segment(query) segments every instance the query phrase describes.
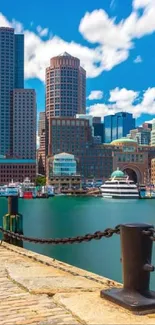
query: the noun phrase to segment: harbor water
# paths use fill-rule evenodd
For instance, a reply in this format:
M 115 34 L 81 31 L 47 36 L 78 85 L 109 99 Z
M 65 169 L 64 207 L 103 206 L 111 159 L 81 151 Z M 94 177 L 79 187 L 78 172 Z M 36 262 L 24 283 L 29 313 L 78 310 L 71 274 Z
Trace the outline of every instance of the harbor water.
M 90 198 L 61 196 L 47 199 L 35 199 L 29 200 L 19 199 L 19 212 L 23 214 L 23 225 L 24 235 L 31 237 L 44 238 L 57 237 L 61 238 L 82 235 L 118 225 L 122 223 L 147 223 L 155 225 L 155 200 L 118 200 L 106 199 L 95 197 Z M 24 243 L 25 248 L 54 258 L 109 278 L 117 281 L 122 282 L 121 262 L 120 237 L 118 234 L 110 238 L 103 238 L 102 240 L 85 243 L 69 245 L 58 245 L 58 246 Z M 7 198 L 0 198 L 0 225 L 2 225 L 2 217 L 7 211 Z M 151 275 L 151 289 L 155 289 L 155 271 Z M 155 242 L 154 244 L 152 263 L 155 266 Z

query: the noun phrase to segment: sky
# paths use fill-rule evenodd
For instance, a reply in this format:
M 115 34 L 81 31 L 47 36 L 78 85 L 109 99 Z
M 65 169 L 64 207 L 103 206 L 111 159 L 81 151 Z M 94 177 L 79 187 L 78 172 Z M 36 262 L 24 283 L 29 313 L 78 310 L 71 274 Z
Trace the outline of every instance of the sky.
M 2 1 L 0 4 L 0 26 L 14 26 L 16 33 L 25 33 L 25 88 L 35 88 L 37 95 L 37 103 L 38 113 L 45 109 L 45 70 L 49 63 L 51 57 L 58 55 L 65 51 L 77 57 L 81 60 L 81 65 L 87 70 L 87 112 L 94 116 L 103 116 L 121 111 L 131 112 L 137 120 L 137 125 L 141 125 L 145 121 L 151 121 L 155 116 L 155 0 L 87 0 L 83 1 L 63 0 L 58 1 L 52 0 L 28 0 L 26 1 L 14 0 Z

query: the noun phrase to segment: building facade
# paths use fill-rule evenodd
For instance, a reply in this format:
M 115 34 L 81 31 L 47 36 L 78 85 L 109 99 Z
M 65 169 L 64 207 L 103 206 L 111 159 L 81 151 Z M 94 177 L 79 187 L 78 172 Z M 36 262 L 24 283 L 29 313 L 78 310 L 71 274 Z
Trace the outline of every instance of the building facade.
M 72 117 L 79 113 L 80 114 L 85 114 L 86 110 L 86 72 L 80 65 L 80 59 L 76 58 L 65 52 L 58 56 L 51 59 L 50 62 L 50 66 L 46 70 L 46 117 L 48 120 L 53 117 L 57 116 L 61 117 L 66 116 Z
M 38 128 L 38 136 L 40 137 L 42 134 L 43 133 L 45 132 L 45 113 L 46 112 L 42 111 L 39 113 Z
M 31 89 L 14 89 L 12 93 L 12 113 L 13 111 L 12 128 L 13 132 L 12 137 L 13 142 L 12 147 L 12 156 L 17 157 L 23 159 L 36 159 L 36 97 L 35 90 Z
M 130 130 L 135 128 L 135 119 L 134 119 L 132 114 L 124 112 L 119 112 L 121 113 L 117 113 L 114 115 L 105 116 L 104 119 L 104 139 L 105 143 L 111 143 L 111 141 L 124 137 L 126 137 L 127 134 L 129 134 Z
M 151 140 L 151 130 L 150 128 L 139 127 L 137 128 L 129 131 L 131 132 L 126 136 L 130 139 L 136 140 L 139 145 L 149 145 Z
M 56 188 L 63 189 L 67 189 L 65 190 L 76 188 L 80 188 L 81 184 L 81 179 L 80 175 L 77 174 L 77 163 L 75 158 L 74 155 L 66 153 L 61 153 L 47 159 L 47 183 L 54 186 Z
M 24 45 L 24 35 L 16 35 L 13 28 L 0 27 L 0 45 L 1 43 L 0 50 L 0 145 L 0 154 L 4 155 L 7 154 L 11 155 L 11 131 L 10 127 L 11 121 L 11 100 L 10 96 L 11 92 L 14 88 L 22 88 L 24 83 L 24 53 L 23 49 Z
M 51 157 L 62 152 L 65 152 L 74 155 L 77 162 L 77 171 L 81 176 L 85 178 L 94 177 L 101 178 L 104 174 L 107 178 L 109 175 L 109 170 L 112 171 L 112 150 L 108 148 L 105 149 L 104 146 L 94 144 L 94 139 L 92 133 L 92 126 L 89 119 L 83 118 L 52 118 L 50 121 L 49 138 L 49 142 L 48 153 L 49 157 Z
M 14 88 L 24 88 L 24 35 L 22 34 L 15 34 L 15 40 L 14 38 L 15 44 L 15 81 Z
M 93 117 L 93 121 L 94 135 L 96 137 L 100 137 L 101 139 L 101 143 L 102 143 L 106 142 L 104 140 L 104 123 L 102 122 L 100 117 Z
M 151 146 L 154 146 L 155 144 L 155 119 L 153 119 L 152 125 L 151 138 Z
M 77 172 L 75 171 L 77 170 L 76 165 L 76 161 L 73 155 L 66 153 L 61 153 L 59 154 L 54 156 L 53 162 L 53 166 L 52 171 L 54 176 L 59 176 L 68 175 L 66 176 L 76 175 Z
M 155 185 L 155 158 L 151 160 L 151 184 Z
M 36 175 L 36 160 L 28 159 L 9 159 L 4 157 L 0 157 L 0 185 L 4 185 L 9 183 L 13 180 L 15 182 L 23 182 L 26 177 L 27 177 L 33 182 L 35 181 Z
M 92 129 L 87 119 L 63 118 L 51 118 L 50 138 L 51 140 L 49 148 L 49 159 L 58 154 L 64 152 L 74 155 L 77 162 L 77 173 L 79 173 L 84 180 L 90 179 L 95 180 L 99 179 L 103 181 L 108 179 L 112 172 L 118 167 L 129 175 L 131 179 L 138 183 L 146 183 L 150 182 L 151 172 L 151 161 L 155 156 L 155 146 L 139 145 L 135 140 L 124 138 L 116 140 L 109 144 L 98 144 L 93 142 Z

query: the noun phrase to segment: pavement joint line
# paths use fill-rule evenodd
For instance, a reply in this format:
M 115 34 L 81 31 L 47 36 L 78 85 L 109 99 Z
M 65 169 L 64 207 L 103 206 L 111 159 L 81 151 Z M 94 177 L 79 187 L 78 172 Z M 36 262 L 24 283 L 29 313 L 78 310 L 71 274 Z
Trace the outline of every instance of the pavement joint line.
M 15 249 L 11 249 L 11 248 L 5 245 L 5 241 L 3 246 L 3 243 L 2 246 L 8 250 L 12 251 L 22 256 L 24 256 L 31 259 L 44 265 L 50 266 L 56 269 L 58 269 L 65 272 L 70 274 L 74 276 L 77 276 L 85 278 L 94 282 L 94 281 L 103 285 L 106 286 L 107 289 L 112 288 L 114 285 L 114 281 L 108 280 L 104 282 L 100 280 L 96 279 L 93 277 L 85 275 L 81 275 L 75 272 L 76 271 L 70 271 L 69 269 L 65 269 L 67 268 L 61 266 L 55 265 L 51 262 L 47 262 L 35 256 L 24 253 L 21 251 L 20 253 L 19 251 Z M 54 262 L 56 260 L 52 258 L 51 258 Z M 61 262 L 57 261 L 58 262 L 61 264 Z

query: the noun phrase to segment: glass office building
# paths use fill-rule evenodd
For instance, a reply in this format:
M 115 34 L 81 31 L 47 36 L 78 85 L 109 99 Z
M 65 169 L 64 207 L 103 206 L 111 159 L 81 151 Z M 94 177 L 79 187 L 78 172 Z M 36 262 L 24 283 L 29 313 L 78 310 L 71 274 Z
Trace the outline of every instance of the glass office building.
M 11 99 L 12 101 L 11 95 L 13 88 L 23 88 L 24 82 L 24 35 L 15 35 L 13 28 L 4 27 L 0 27 L 0 154 L 2 155 L 11 154 L 11 143 L 12 139 L 11 138 L 12 120 Z
M 24 88 L 24 35 L 22 34 L 16 34 L 15 37 L 15 84 L 14 88 Z
M 105 116 L 104 119 L 104 129 L 105 143 L 109 143 L 114 140 L 124 137 L 126 137 L 130 130 L 135 128 L 135 119 L 134 119 L 132 114 L 124 112 L 120 112 L 113 115 Z

